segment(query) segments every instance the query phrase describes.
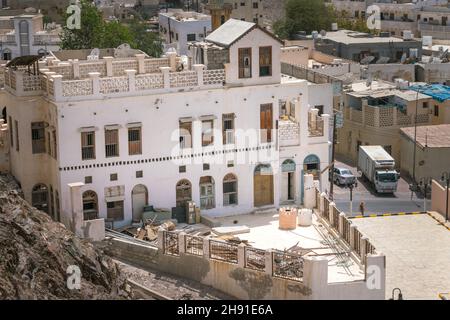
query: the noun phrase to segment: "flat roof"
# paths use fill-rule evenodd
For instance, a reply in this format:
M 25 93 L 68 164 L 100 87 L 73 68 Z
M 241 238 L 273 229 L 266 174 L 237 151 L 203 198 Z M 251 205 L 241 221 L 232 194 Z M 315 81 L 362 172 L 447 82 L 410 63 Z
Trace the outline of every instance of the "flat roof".
M 422 147 L 437 148 L 450 148 L 450 124 L 444 124 L 440 125 L 420 126 L 417 127 L 417 144 Z M 400 128 L 401 132 L 411 140 L 414 141 L 414 127 L 408 127 L 404 128 Z
M 436 222 L 433 218 L 426 214 L 413 215 L 352 219 L 352 224 L 357 226 L 360 231 L 368 238 L 378 251 L 386 255 L 386 299 L 391 298 L 392 290 L 397 287 L 401 289 L 404 299 L 410 300 L 415 299 L 439 299 L 439 293 L 450 292 L 450 256 L 448 246 L 450 242 L 450 231 Z
M 344 255 L 335 255 L 336 251 L 345 253 L 346 249 L 336 242 L 327 240 L 328 237 L 333 237 L 320 223 L 315 215 L 313 215 L 313 224 L 308 227 L 303 227 L 299 226 L 294 230 L 280 230 L 278 221 L 279 217 L 277 210 L 264 213 L 240 215 L 227 217 L 217 217 L 213 219 L 219 221 L 222 227 L 229 226 L 246 226 L 250 229 L 250 233 L 244 233 L 236 235 L 240 240 L 247 240 L 253 247 L 261 249 L 273 249 L 282 250 L 289 249 L 293 247 L 300 248 L 303 253 L 307 256 L 315 256 L 319 255 L 328 257 L 328 283 L 362 280 L 365 278 L 364 273 L 355 261 Z
M 391 37 L 384 37 L 372 36 L 366 33 L 348 30 L 341 30 L 337 31 L 327 32 L 325 36 L 321 37 L 324 39 L 328 39 L 337 42 L 347 44 L 352 44 L 375 43 L 383 43 L 398 42 L 396 43 L 404 42 L 404 40 L 400 38 L 389 36 Z

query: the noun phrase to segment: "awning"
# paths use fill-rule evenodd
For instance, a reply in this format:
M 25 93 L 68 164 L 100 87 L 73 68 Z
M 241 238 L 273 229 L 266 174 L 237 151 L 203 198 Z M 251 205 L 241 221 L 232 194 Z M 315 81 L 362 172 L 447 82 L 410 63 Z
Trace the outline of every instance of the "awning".
M 124 201 L 125 200 L 125 196 L 115 196 L 113 197 L 105 197 L 105 201 L 108 202 Z
M 118 124 L 114 124 L 112 125 L 106 125 L 104 126 L 105 130 L 114 130 L 122 128 L 120 127 L 122 126 Z
M 205 116 L 201 116 L 200 115 L 199 120 L 203 121 L 212 120 L 214 120 L 218 118 L 214 115 L 203 115 Z
M 134 123 L 129 123 L 125 126 L 128 128 L 137 128 L 142 127 L 142 122 L 132 122 Z
M 98 129 L 98 127 L 90 126 L 92 127 L 83 127 L 79 128 L 79 132 L 88 132 L 97 131 Z
M 192 117 L 182 117 L 184 118 L 179 118 L 179 122 L 182 123 L 193 122 L 195 119 Z

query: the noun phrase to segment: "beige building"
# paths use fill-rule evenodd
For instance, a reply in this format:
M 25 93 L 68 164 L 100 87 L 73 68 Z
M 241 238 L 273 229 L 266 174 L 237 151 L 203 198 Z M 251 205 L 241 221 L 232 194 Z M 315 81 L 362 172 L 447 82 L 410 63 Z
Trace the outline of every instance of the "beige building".
M 400 139 L 399 130 L 403 127 L 414 126 L 414 118 L 417 98 L 417 125 L 428 125 L 432 123 L 430 114 L 432 102 L 432 97 L 410 90 L 400 88 L 404 85 L 380 81 L 374 81 L 368 87 L 366 81 L 360 81 L 344 87 L 343 127 L 337 130 L 337 135 L 338 144 L 336 148 L 336 152 L 352 161 L 356 162 L 360 145 L 381 145 L 396 159 L 396 166 L 399 167 L 400 161 Z
M 415 174 L 417 183 L 423 178 L 432 178 L 439 181 L 443 172 L 450 170 L 450 124 L 422 126 L 417 128 L 416 149 L 416 155 L 415 164 L 413 159 L 415 130 L 414 127 L 404 128 L 400 129 L 400 151 L 402 156 L 400 161 L 401 171 L 413 177 L 413 169 L 415 165 Z

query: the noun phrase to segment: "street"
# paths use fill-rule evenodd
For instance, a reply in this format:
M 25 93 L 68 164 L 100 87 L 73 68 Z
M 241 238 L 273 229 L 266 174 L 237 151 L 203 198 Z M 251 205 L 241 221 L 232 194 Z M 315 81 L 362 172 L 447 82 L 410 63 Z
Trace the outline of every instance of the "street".
M 424 211 L 424 202 L 423 195 L 415 192 L 411 201 L 411 192 L 409 189 L 409 183 L 403 178 L 399 178 L 397 191 L 393 194 L 377 194 L 374 190 L 370 182 L 359 175 L 356 168 L 341 161 L 336 161 L 336 168 L 347 168 L 351 170 L 353 174 L 357 177 L 358 183 L 357 187 L 353 189 L 352 213 L 350 213 L 350 189 L 347 187 L 334 185 L 334 201 L 339 210 L 353 216 L 361 214 L 360 209 L 360 203 L 364 201 L 364 215 L 375 214 Z M 426 207 L 428 210 L 431 206 L 431 201 L 427 200 Z

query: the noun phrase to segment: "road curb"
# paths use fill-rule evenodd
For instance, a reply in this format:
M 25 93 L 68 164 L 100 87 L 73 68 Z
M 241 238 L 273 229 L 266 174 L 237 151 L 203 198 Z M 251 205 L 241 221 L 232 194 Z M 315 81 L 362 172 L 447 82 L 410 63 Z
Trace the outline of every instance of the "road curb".
M 416 215 L 423 214 L 427 214 L 427 212 L 421 211 L 418 211 L 414 212 L 403 212 L 391 213 L 373 214 L 365 215 L 349 216 L 346 218 L 351 219 L 370 218 L 380 217 L 395 216 Z

